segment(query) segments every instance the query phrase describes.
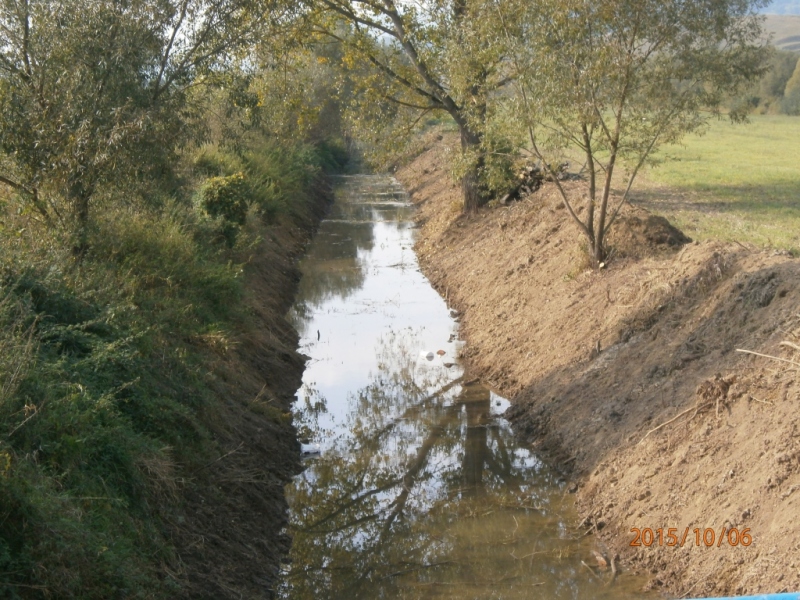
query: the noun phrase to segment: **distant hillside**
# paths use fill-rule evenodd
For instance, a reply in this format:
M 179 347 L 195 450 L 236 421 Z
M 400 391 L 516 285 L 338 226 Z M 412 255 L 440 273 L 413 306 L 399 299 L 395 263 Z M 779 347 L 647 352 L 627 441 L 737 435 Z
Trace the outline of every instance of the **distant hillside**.
M 781 49 L 796 51 L 800 52 L 800 16 L 797 15 L 775 14 L 766 15 L 765 27 L 768 32 L 772 34 L 772 40 L 775 46 Z M 800 11 L 800 0 L 787 0 L 781 4 L 786 6 L 795 5 Z M 769 9 L 773 9 L 772 5 Z
M 800 15 L 800 0 L 775 0 L 769 5 L 761 12 L 777 15 Z

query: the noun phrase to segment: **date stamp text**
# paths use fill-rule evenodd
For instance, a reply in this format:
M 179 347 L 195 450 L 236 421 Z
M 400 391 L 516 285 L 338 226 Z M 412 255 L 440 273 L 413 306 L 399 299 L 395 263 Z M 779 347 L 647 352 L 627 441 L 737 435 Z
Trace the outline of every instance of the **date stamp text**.
M 754 542 L 749 528 L 742 529 L 722 527 L 718 532 L 712 528 L 692 528 L 686 527 L 681 533 L 678 528 L 659 528 L 655 529 L 649 528 L 630 528 L 634 536 L 629 545 L 635 547 L 649 547 L 654 545 L 672 547 L 683 547 L 687 544 L 699 547 L 715 547 L 719 548 L 724 544 L 734 547 L 741 546 L 749 546 Z

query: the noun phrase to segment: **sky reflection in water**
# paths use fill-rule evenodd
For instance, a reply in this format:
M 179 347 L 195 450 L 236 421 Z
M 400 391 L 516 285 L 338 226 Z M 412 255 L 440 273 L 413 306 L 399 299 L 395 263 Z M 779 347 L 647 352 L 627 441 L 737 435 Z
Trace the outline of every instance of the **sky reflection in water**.
M 397 182 L 385 176 L 343 177 L 333 211 L 323 224 L 302 266 L 303 278 L 294 312 L 295 323 L 301 335 L 301 351 L 310 357 L 295 409 L 300 436 L 320 445 L 322 452 L 287 489 L 291 507 L 290 530 L 295 542 L 279 595 L 295 599 L 328 598 L 504 598 L 633 598 L 643 582 L 589 570 L 591 539 L 577 537 L 571 500 L 556 476 L 526 449 L 516 445 L 507 423 L 499 415 L 508 404 L 479 385 L 462 385 L 455 324 L 442 300 L 419 271 L 413 249 L 412 209 Z M 445 350 L 429 362 L 425 354 Z

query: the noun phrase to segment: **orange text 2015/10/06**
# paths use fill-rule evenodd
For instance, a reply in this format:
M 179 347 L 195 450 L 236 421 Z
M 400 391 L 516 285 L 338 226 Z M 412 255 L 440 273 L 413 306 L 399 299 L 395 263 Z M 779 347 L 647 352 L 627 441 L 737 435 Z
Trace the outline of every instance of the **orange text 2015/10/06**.
M 687 544 L 702 547 L 715 547 L 719 548 L 724 544 L 735 547 L 740 546 L 746 547 L 752 545 L 753 539 L 749 528 L 742 529 L 722 527 L 718 532 L 712 528 L 692 528 L 686 527 L 682 532 L 677 528 L 631 528 L 631 533 L 635 534 L 629 545 L 634 547 L 643 546 L 647 547 L 654 546 L 682 547 Z

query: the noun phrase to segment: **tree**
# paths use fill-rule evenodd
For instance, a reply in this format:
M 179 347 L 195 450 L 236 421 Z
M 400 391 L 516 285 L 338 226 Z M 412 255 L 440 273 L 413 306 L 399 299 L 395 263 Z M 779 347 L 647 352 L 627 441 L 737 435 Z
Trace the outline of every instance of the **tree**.
M 490 2 L 483 0 L 439 0 L 421 3 L 397 2 L 393 0 L 316 0 L 315 30 L 341 42 L 345 50 L 344 64 L 358 73 L 357 83 L 362 94 L 357 96 L 359 118 L 365 123 L 379 127 L 391 117 L 404 116 L 410 128 L 431 112 L 445 112 L 454 120 L 460 133 L 462 152 L 467 161 L 462 180 L 465 211 L 474 211 L 488 199 L 480 183 L 480 177 L 486 158 L 484 144 L 485 125 L 492 93 L 505 84 L 503 57 L 498 52 L 500 46 L 488 42 L 487 20 L 494 17 Z M 384 139 L 383 144 L 394 144 L 394 139 Z
M 250 0 L 45 0 L 0 0 L 0 151 L 0 182 L 15 190 L 45 223 L 66 225 L 74 235 L 74 250 L 81 255 L 85 250 L 91 202 L 100 185 L 129 178 L 143 178 L 169 166 L 172 151 L 186 132 L 181 123 L 187 108 L 185 90 L 252 40 L 266 8 Z
M 777 50 L 770 61 L 770 67 L 768 71 L 759 83 L 759 91 L 761 96 L 766 99 L 779 99 L 783 97 L 787 83 L 795 71 L 798 60 L 798 54 L 789 51 Z
M 793 73 L 786 83 L 783 97 L 782 108 L 784 113 L 792 115 L 800 115 L 800 60 L 798 60 Z
M 258 60 L 250 88 L 257 95 L 259 107 L 264 116 L 260 123 L 273 135 L 283 139 L 304 139 L 319 142 L 341 138 L 343 134 L 342 123 L 342 110 L 335 89 L 339 71 L 338 66 L 342 58 L 341 46 L 336 40 L 309 38 L 305 24 L 298 18 L 287 29 L 283 39 L 260 40 L 256 53 Z
M 762 0 L 608 0 L 600 3 L 581 0 L 543 0 L 534 4 L 519 0 L 496 5 L 507 33 L 513 23 L 523 22 L 524 35 L 505 33 L 502 41 L 509 46 L 517 94 L 508 100 L 510 111 L 527 133 L 529 150 L 553 176 L 567 210 L 587 240 L 592 261 L 597 267 L 607 258 L 606 235 L 626 201 L 637 174 L 660 144 L 677 142 L 684 134 L 700 129 L 710 116 L 720 113 L 722 102 L 764 72 L 768 53 L 761 39 L 761 19 L 754 14 Z M 578 199 L 571 198 L 550 167 L 574 152 L 581 154 L 588 180 L 588 195 L 583 212 L 577 208 Z M 627 167 L 627 181 L 622 193 L 614 191 L 618 167 Z M 730 114 L 735 120 L 743 115 Z

